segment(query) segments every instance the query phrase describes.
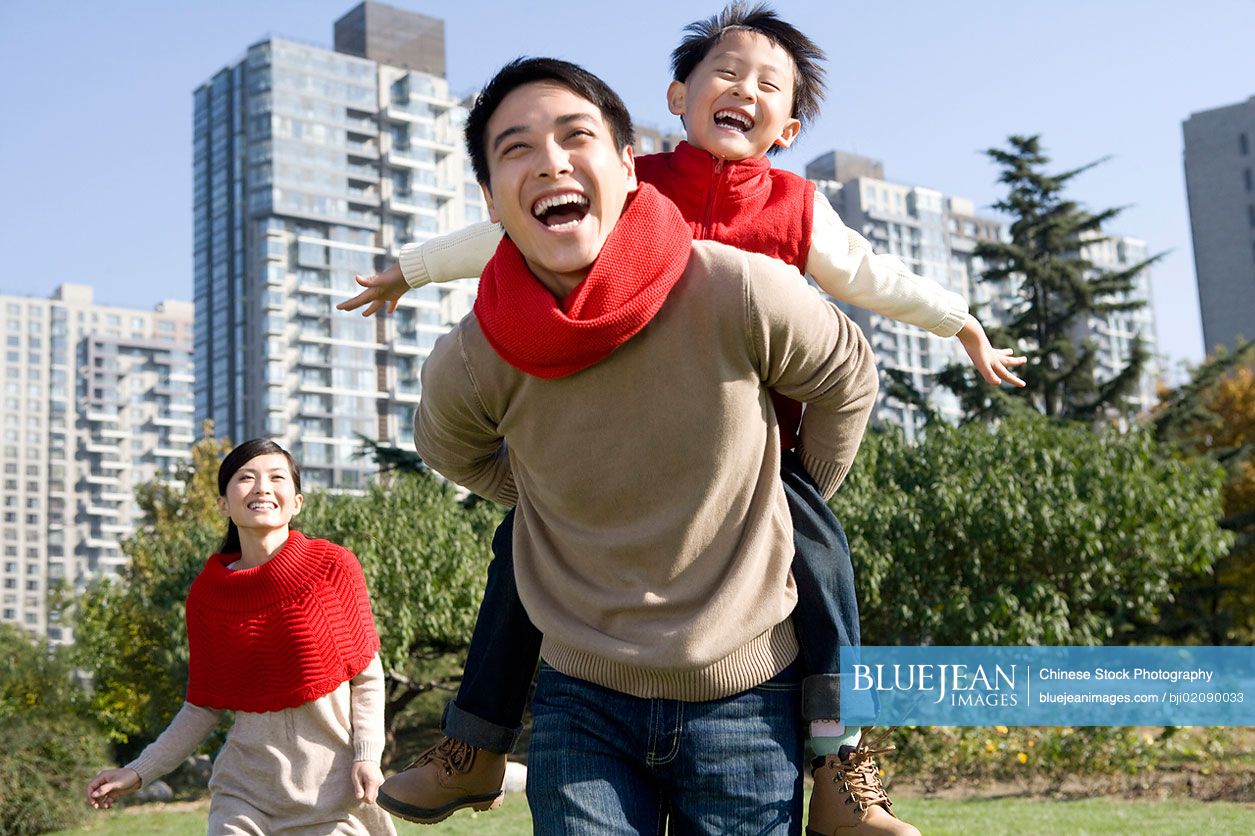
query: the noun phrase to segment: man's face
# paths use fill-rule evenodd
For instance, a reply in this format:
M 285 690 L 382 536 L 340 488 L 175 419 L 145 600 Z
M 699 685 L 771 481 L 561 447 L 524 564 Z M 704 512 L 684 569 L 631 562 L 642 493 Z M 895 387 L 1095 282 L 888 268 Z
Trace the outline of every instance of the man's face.
M 683 116 L 688 142 L 722 159 L 737 160 L 762 157 L 774 145 L 787 148 L 800 131 L 800 122 L 792 116 L 794 85 L 794 69 L 792 59 L 786 51 L 761 34 L 742 30 L 733 30 L 725 35 L 694 69 L 685 83 L 673 81 L 668 90 L 668 104 L 672 113 Z
M 541 80 L 516 88 L 501 102 L 488 121 L 485 139 L 490 184 L 481 184 L 492 220 L 502 223 L 511 240 L 517 245 L 534 275 L 559 299 L 564 298 L 585 278 L 622 213 L 627 195 L 637 187 L 630 147 L 618 152 L 612 131 L 598 107 L 560 84 Z

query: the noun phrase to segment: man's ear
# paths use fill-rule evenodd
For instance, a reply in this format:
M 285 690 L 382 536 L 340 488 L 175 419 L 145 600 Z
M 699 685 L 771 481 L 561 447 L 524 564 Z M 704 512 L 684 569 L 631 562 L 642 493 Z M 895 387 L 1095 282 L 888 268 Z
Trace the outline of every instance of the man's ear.
M 626 145 L 621 156 L 621 161 L 623 162 L 627 176 L 627 189 L 628 193 L 632 193 L 638 189 L 639 185 L 635 172 L 635 167 L 634 152 L 631 145 Z
M 482 181 L 479 183 L 489 214 L 490 220 L 495 223 L 500 223 L 500 220 L 496 213 L 491 191 L 488 183 Z
M 672 81 L 669 85 L 667 91 L 667 101 L 669 110 L 673 115 L 684 116 L 686 107 L 686 85 L 678 81 Z
M 787 121 L 782 130 L 781 134 L 774 142 L 775 145 L 787 149 L 800 133 L 801 125 L 800 121 L 796 118 L 792 118 Z

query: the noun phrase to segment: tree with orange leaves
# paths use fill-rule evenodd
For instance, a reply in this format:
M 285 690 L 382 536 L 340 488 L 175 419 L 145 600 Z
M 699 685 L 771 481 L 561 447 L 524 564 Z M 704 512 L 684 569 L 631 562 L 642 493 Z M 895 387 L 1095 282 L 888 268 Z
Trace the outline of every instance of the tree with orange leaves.
M 1209 457 L 1224 466 L 1228 477 L 1223 489 L 1224 517 L 1218 525 L 1235 533 L 1235 543 L 1226 556 L 1214 564 L 1207 579 L 1179 591 L 1173 627 L 1179 638 L 1190 634 L 1211 644 L 1255 642 L 1255 343 L 1240 343 L 1234 352 L 1220 350 L 1195 370 L 1189 383 L 1166 394 L 1153 418 L 1158 438 L 1177 447 L 1184 455 Z

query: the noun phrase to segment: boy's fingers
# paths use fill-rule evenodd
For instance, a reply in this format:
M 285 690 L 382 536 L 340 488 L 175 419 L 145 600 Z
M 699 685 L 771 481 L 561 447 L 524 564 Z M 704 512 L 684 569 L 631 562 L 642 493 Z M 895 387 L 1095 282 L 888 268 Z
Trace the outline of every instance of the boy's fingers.
M 1009 370 L 999 365 L 998 369 L 998 373 L 1003 380 L 1014 385 L 1019 388 L 1022 388 L 1026 386 L 1024 381 Z

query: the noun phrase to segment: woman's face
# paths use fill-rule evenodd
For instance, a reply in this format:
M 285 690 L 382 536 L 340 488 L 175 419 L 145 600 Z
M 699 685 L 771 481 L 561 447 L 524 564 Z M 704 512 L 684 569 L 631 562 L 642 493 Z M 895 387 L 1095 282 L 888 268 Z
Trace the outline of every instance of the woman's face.
M 222 514 L 229 517 L 240 530 L 248 529 L 260 532 L 288 527 L 291 518 L 300 512 L 304 497 L 297 491 L 287 457 L 281 453 L 268 453 L 251 458 L 230 477 L 224 494 L 217 499 Z

